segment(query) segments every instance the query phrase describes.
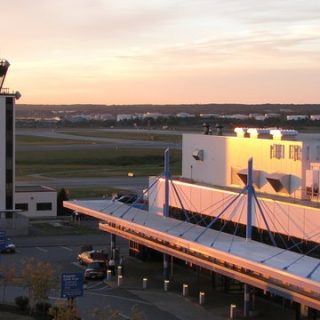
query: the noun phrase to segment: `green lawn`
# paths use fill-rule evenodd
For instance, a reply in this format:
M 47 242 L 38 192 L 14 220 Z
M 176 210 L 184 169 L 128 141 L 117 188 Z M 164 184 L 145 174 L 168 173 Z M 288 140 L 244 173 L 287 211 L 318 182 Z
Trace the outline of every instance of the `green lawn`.
M 27 176 L 37 174 L 50 177 L 98 177 L 121 176 L 126 176 L 128 172 L 132 172 L 138 176 L 159 175 L 163 170 L 163 151 L 156 149 L 130 149 L 126 148 L 120 149 L 102 149 L 98 148 L 89 150 L 55 151 L 21 151 L 16 153 L 16 176 L 22 180 Z M 172 174 L 180 174 L 181 162 L 181 151 L 171 151 L 171 168 Z

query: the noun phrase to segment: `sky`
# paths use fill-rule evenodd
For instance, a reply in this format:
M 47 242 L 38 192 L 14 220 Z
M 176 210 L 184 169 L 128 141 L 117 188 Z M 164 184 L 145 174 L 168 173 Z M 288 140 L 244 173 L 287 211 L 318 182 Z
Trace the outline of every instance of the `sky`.
M 11 64 L 5 86 L 23 93 L 19 103 L 45 104 L 129 104 L 230 103 L 320 103 L 320 0 L 75 0 L 2 0 L 0 24 L 1 31 L 0 58 L 8 59 Z

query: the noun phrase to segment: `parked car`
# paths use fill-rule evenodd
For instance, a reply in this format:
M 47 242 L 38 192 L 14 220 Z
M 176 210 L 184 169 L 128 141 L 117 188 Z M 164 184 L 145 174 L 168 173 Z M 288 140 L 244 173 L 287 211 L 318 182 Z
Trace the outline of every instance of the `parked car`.
M 99 261 L 95 261 L 93 262 L 88 264 L 87 268 L 85 270 L 84 275 L 85 279 L 101 279 L 105 278 L 107 269 L 106 263 L 104 262 Z
M 100 250 L 93 250 L 89 251 L 85 251 L 79 254 L 77 258 L 80 264 L 84 264 L 87 265 L 94 262 L 103 262 L 105 265 L 108 258 L 108 256 L 104 251 Z
M 115 200 L 128 204 L 129 204 L 133 203 L 137 201 L 139 197 L 137 194 L 129 193 L 119 193 L 117 197 L 116 196 Z
M 11 239 L 7 238 L 5 242 L 5 246 L 1 251 L 1 253 L 15 253 L 16 251 L 16 247 L 14 243 L 13 243 Z

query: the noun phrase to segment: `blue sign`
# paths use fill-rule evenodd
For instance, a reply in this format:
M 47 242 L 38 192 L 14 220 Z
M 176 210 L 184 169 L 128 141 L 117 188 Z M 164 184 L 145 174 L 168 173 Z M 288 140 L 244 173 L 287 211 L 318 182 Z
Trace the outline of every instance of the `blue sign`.
M 76 273 L 62 273 L 61 276 L 61 298 L 75 298 L 73 297 L 83 296 L 83 273 L 79 272 L 74 272 Z
M 6 232 L 4 231 L 0 231 L 0 250 L 1 250 L 5 249 L 6 245 L 7 238 L 6 236 Z

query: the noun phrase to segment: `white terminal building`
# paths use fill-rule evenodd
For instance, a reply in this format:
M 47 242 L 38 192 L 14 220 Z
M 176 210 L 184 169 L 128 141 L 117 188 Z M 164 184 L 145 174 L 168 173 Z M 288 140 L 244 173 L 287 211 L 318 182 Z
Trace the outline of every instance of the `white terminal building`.
M 320 160 L 320 135 L 300 134 L 294 130 L 247 128 L 235 128 L 235 136 L 227 136 L 192 134 L 184 134 L 182 145 L 182 176 L 178 178 L 173 178 L 169 188 L 170 195 L 169 202 L 170 212 L 177 212 L 184 210 L 203 216 L 216 216 L 211 204 L 220 202 L 222 207 L 227 205 L 229 196 L 237 193 L 247 184 L 247 168 L 249 159 L 253 158 L 253 184 L 259 198 L 263 203 L 263 207 L 272 212 L 277 212 L 277 224 L 269 223 L 272 231 L 307 240 L 319 242 L 320 238 L 318 230 L 320 230 L 319 208 Z M 149 192 L 149 210 L 154 213 L 162 215 L 165 196 L 165 179 L 159 179 Z M 253 226 L 264 229 L 263 221 L 254 218 Z M 230 220 L 233 220 L 232 215 L 233 206 L 229 206 Z M 175 189 L 182 195 L 179 199 L 175 194 Z M 245 215 L 239 221 L 246 225 Z M 150 186 L 156 181 L 152 176 L 150 180 Z

